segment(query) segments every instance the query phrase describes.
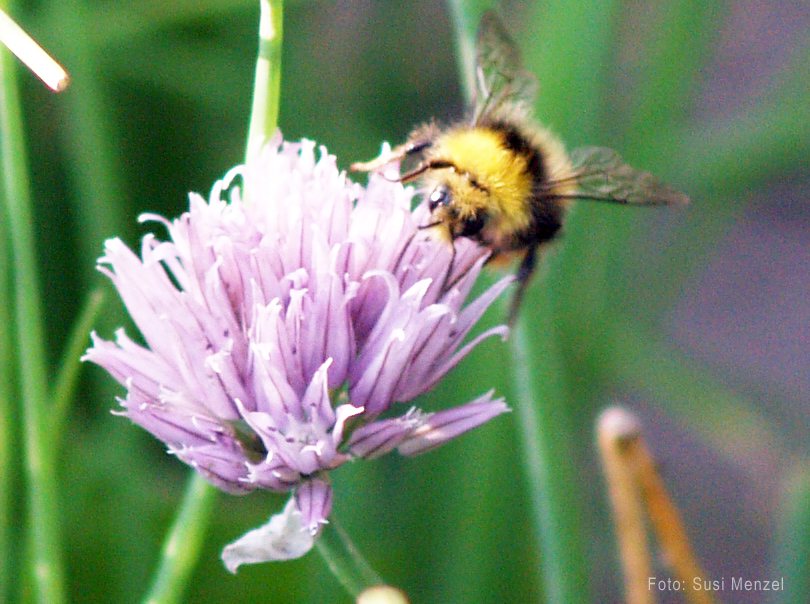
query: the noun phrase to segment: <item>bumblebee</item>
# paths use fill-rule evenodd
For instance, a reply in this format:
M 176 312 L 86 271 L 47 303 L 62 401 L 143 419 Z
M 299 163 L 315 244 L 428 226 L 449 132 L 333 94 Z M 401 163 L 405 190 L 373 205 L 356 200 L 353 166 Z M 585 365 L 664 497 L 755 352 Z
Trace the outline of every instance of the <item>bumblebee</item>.
M 687 197 L 655 179 L 652 174 L 629 167 L 612 149 L 593 147 L 577 149 L 568 154 L 559 140 L 530 119 L 537 85 L 534 75 L 522 67 L 520 53 L 494 12 L 486 12 L 480 24 L 476 44 L 476 82 L 470 120 L 444 129 L 431 122 L 413 131 L 405 143 L 369 162 L 353 164 L 350 169 L 360 171 L 377 170 L 390 163 L 413 157 L 419 162 L 399 177 L 400 182 L 421 181 L 430 213 L 429 223 L 422 226 L 434 237 L 452 244 L 459 237 L 468 238 L 491 250 L 490 261 L 523 256 L 517 274 L 518 285 L 507 322 L 513 324 L 525 289 L 535 268 L 539 249 L 556 238 L 561 230 L 567 208 L 572 201 L 588 200 L 637 205 L 682 205 L 688 203 Z

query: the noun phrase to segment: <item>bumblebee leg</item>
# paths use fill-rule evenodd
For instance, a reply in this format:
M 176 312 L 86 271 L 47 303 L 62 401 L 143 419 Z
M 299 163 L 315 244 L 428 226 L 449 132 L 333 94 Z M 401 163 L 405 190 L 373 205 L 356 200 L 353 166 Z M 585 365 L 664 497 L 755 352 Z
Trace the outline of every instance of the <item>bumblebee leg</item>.
M 432 144 L 432 140 L 426 139 L 421 139 L 407 142 L 392 149 L 388 153 L 384 153 L 369 162 L 359 162 L 353 163 L 350 167 L 350 171 L 359 171 L 370 172 L 381 168 L 395 161 L 401 161 L 407 156 L 413 155 L 421 152 Z
M 509 313 L 507 320 L 507 324 L 510 328 L 513 327 L 517 317 L 517 313 L 521 303 L 523 295 L 533 273 L 535 268 L 537 246 L 530 246 L 523 259 L 516 275 L 518 286 L 513 298 Z
M 353 163 L 350 167 L 350 171 L 360 171 L 369 172 L 377 170 L 393 162 L 402 160 L 410 151 L 410 144 L 406 143 L 398 146 L 391 150 L 368 162 L 359 162 Z

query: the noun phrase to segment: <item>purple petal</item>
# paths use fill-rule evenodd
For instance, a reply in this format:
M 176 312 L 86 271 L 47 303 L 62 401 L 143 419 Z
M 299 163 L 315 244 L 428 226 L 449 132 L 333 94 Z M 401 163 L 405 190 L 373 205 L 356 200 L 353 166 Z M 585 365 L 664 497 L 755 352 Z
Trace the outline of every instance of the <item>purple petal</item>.
M 243 494 L 251 491 L 254 487 L 246 483 L 248 470 L 244 462 L 244 453 L 238 442 L 223 438 L 214 443 L 192 447 L 186 447 L 176 450 L 169 451 L 201 473 L 211 484 L 227 492 L 234 494 Z
M 502 399 L 491 400 L 492 390 L 490 392 L 465 405 L 433 414 L 421 425 L 398 447 L 398 451 L 404 456 L 413 456 L 429 451 L 501 414 L 510 410 Z
M 297 488 L 294 497 L 301 514 L 300 522 L 303 528 L 307 530 L 314 536 L 318 534 L 322 526 L 327 523 L 327 519 L 332 509 L 332 491 L 330 483 L 321 478 L 314 478 L 305 482 Z
M 358 457 L 369 459 L 373 459 L 381 456 L 396 448 L 422 422 L 420 411 L 413 409 L 401 417 L 377 421 L 362 427 L 355 431 L 349 441 L 349 448 L 352 454 Z
M 498 335 L 505 339 L 510 329 L 504 325 L 497 326 L 484 332 L 458 350 L 457 347 L 487 308 L 513 281 L 513 277 L 505 277 L 491 287 L 468 307 L 463 310 L 457 321 L 439 321 L 424 343 L 420 344 L 417 354 L 412 361 L 407 373 L 408 379 L 400 379 L 393 397 L 398 401 L 407 401 L 429 390 L 475 348 L 480 343 L 487 338 Z

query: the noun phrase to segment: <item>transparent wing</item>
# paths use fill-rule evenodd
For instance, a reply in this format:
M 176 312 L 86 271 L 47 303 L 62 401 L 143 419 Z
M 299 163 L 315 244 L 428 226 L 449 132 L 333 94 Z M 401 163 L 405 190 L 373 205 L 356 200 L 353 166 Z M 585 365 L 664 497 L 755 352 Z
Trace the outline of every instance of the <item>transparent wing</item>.
M 505 103 L 524 106 L 528 110 L 533 105 L 537 89 L 537 81 L 534 75 L 523 67 L 520 52 L 509 36 L 495 12 L 487 11 L 483 16 L 479 26 L 476 43 L 476 82 L 473 101 L 473 123 L 478 124 L 489 112 Z
M 574 173 L 572 179 L 576 184 L 576 191 L 564 197 L 568 197 L 626 204 L 653 205 L 684 205 L 689 203 L 688 197 L 658 180 L 648 172 L 635 169 L 624 162 L 617 152 L 611 149 L 598 147 L 588 147 L 574 150 L 570 155 L 570 159 Z

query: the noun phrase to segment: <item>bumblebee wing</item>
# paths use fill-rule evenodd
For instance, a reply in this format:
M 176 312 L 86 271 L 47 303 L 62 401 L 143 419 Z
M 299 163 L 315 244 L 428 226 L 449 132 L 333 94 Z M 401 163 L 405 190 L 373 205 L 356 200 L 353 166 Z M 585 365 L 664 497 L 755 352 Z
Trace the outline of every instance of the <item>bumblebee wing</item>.
M 648 172 L 636 169 L 624 162 L 617 152 L 611 149 L 598 147 L 575 149 L 570 156 L 573 173 L 571 179 L 576 185 L 576 191 L 561 197 L 587 199 L 625 204 L 652 205 L 685 205 L 689 203 L 688 197 L 658 180 Z
M 496 108 L 504 104 L 523 106 L 529 110 L 534 102 L 537 89 L 537 81 L 534 75 L 523 67 L 520 51 L 508 34 L 496 13 L 488 10 L 483 16 L 479 26 L 476 43 L 476 79 L 473 102 L 473 125 L 477 124 Z

